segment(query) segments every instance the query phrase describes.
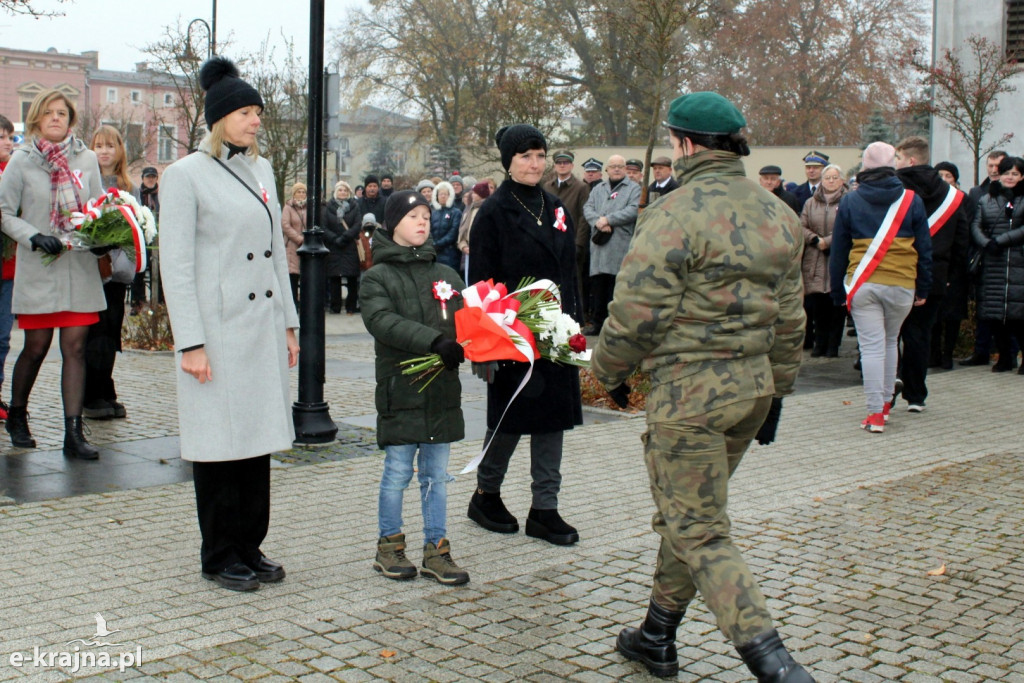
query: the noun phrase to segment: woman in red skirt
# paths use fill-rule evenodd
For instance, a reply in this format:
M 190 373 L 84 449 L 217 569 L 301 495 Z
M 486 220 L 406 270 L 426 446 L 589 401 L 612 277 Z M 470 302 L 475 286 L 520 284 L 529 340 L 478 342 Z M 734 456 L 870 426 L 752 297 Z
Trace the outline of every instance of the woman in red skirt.
M 12 308 L 25 335 L 24 347 L 13 369 L 11 405 L 5 427 L 15 447 L 34 448 L 36 444 L 29 431 L 27 405 L 34 382 L 51 344 L 55 327 L 59 328 L 62 359 L 62 393 L 65 422 L 64 455 L 89 460 L 98 458 L 98 450 L 87 442 L 82 433 L 82 410 L 85 379 L 85 345 L 89 325 L 98 321 L 98 312 L 106 307 L 96 256 L 86 251 L 62 251 L 61 236 L 73 231 L 69 212 L 83 210 L 88 200 L 103 194 L 96 155 L 70 132 L 76 120 L 75 108 L 60 91 L 52 90 L 38 94 L 26 115 L 27 142 L 13 154 L 0 183 L 0 205 L 3 232 L 18 243 Z M 41 259 L 46 254 L 60 256 L 49 265 Z

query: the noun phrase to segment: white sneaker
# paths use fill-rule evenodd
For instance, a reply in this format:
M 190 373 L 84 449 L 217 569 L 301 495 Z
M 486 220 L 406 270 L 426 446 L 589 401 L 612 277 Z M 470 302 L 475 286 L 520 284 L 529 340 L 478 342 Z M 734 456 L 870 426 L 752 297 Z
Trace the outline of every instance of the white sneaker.
M 920 413 L 925 411 L 925 404 L 918 404 L 912 403 L 908 405 L 907 411 L 913 413 Z

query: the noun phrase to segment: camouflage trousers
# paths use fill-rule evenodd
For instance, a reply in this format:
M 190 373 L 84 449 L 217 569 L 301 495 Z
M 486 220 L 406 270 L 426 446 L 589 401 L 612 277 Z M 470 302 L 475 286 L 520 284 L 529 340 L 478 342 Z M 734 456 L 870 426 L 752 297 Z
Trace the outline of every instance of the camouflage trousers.
M 773 628 L 764 597 L 730 536 L 730 521 L 727 515 L 728 482 L 763 421 L 770 406 L 771 396 L 740 401 L 689 419 L 649 424 L 643 439 L 651 489 L 657 511 L 652 520 L 653 529 L 662 537 L 653 583 L 652 599 L 661 606 L 674 611 L 683 611 L 699 591 L 721 630 L 736 647 Z

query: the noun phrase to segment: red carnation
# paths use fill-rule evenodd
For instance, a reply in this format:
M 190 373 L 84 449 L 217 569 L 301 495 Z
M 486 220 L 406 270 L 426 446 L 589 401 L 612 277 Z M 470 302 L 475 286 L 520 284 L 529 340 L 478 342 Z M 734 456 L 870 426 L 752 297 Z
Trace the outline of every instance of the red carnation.
M 581 334 L 576 334 L 568 339 L 568 344 L 572 352 L 581 353 L 587 350 L 587 342 L 585 336 Z

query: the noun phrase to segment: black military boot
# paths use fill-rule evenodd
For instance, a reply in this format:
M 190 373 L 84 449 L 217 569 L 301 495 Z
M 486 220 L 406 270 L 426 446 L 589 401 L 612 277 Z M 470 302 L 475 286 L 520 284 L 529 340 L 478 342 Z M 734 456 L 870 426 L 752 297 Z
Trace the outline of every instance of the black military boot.
M 677 676 L 679 669 L 676 646 L 676 631 L 684 615 L 684 611 L 674 612 L 660 606 L 651 599 L 647 615 L 639 628 L 628 627 L 622 630 L 616 640 L 616 650 L 629 660 L 642 662 L 654 676 L 665 678 Z
M 28 414 L 25 406 L 16 406 L 12 405 L 9 409 L 5 425 L 5 429 L 9 433 L 13 446 L 23 448 L 36 448 L 36 442 L 32 437 L 28 425 Z
M 793 659 L 783 644 L 777 632 L 773 629 L 758 636 L 747 644 L 736 648 L 750 672 L 757 678 L 758 683 L 814 683 L 814 679 L 797 663 Z
M 87 460 L 95 460 L 99 458 L 99 453 L 98 449 L 88 443 L 84 436 L 82 429 L 82 416 L 65 417 L 65 434 L 63 452 L 66 457 L 72 457 Z

